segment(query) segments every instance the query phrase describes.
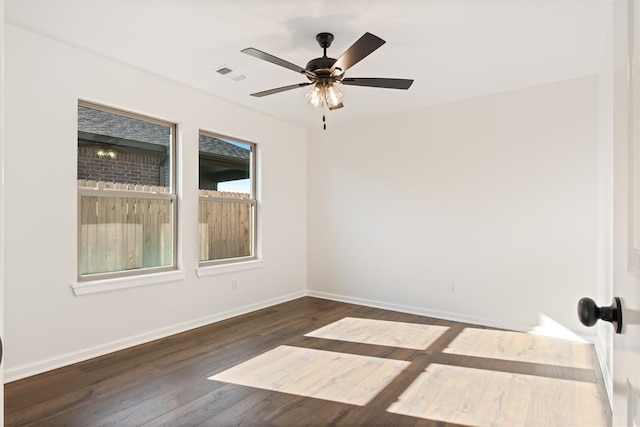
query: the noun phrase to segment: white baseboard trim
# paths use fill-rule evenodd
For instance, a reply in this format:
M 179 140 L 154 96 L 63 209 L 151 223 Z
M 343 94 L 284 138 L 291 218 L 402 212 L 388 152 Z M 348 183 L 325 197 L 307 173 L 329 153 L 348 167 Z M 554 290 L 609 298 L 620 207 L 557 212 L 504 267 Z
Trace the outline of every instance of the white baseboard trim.
M 76 363 L 152 341 L 200 327 L 276 305 L 306 296 L 307 292 L 303 290 L 282 296 L 237 308 L 168 327 L 163 328 L 83 350 L 67 354 L 46 360 L 4 370 L 4 383 L 8 383 Z
M 430 309 L 422 307 L 404 305 L 386 302 L 324 292 L 312 290 L 308 290 L 307 295 L 312 297 L 359 305 L 417 315 L 458 322 L 510 330 L 527 332 L 531 330 L 533 326 L 514 322 L 505 322 L 499 320 L 461 314 Z
M 606 361 L 607 361 L 606 354 L 601 341 L 597 334 L 593 343 L 597 356 L 599 364 L 606 390 L 609 404 L 610 408 L 613 408 L 613 380 L 610 369 Z

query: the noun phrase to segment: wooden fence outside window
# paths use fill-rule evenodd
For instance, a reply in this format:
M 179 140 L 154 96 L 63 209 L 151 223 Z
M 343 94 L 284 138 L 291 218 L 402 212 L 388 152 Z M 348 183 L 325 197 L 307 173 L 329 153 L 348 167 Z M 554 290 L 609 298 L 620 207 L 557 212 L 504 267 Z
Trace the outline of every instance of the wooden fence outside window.
M 80 274 L 88 274 L 129 270 L 141 268 L 167 266 L 172 265 L 174 248 L 172 222 L 174 198 L 167 187 L 113 183 L 100 181 L 78 180 L 79 195 L 80 235 L 79 243 L 80 259 Z M 199 228 L 200 261 L 224 259 L 251 255 L 252 206 L 248 194 L 200 190 L 200 199 L 198 213 Z M 221 197 L 231 201 L 221 201 Z

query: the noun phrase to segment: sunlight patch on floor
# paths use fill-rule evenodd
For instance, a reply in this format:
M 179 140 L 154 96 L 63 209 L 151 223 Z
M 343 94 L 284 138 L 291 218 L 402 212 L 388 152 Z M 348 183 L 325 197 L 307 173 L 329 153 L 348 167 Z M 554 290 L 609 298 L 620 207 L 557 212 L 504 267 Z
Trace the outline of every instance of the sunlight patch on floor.
M 595 383 L 575 381 L 436 364 L 432 364 L 414 381 L 387 410 L 392 413 L 451 423 L 480 427 L 491 426 L 607 426 L 606 412 Z
M 589 369 L 594 369 L 590 345 L 562 339 L 517 332 L 471 328 L 465 328 L 450 344 L 443 352 L 458 355 L 543 364 Z
M 585 339 L 579 336 L 574 332 L 560 323 L 549 317 L 543 314 L 539 314 L 539 322 L 537 326 L 533 327 L 530 331 L 530 333 L 543 336 L 560 338 L 581 343 L 588 343 Z
M 287 346 L 283 345 L 220 373 L 207 379 L 309 397 L 357 405 L 365 405 L 410 364 L 409 362 L 366 356 Z
M 343 341 L 422 350 L 426 349 L 450 328 L 445 326 L 409 323 L 361 318 L 344 317 L 345 318 L 309 333 L 304 336 L 310 337 Z

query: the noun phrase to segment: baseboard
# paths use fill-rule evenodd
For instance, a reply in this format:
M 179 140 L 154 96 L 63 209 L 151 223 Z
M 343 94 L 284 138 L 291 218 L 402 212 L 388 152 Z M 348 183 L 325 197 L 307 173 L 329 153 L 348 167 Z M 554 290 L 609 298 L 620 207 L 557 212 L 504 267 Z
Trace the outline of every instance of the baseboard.
M 514 322 L 506 322 L 494 319 L 486 318 L 436 310 L 421 307 L 404 305 L 375 300 L 361 298 L 318 291 L 312 290 L 308 290 L 307 295 L 312 297 L 354 304 L 417 315 L 464 323 L 511 330 L 527 332 L 532 329 L 532 325 L 528 325 Z
M 601 341 L 597 335 L 594 341 L 594 345 L 603 379 L 605 386 L 610 407 L 611 409 L 613 406 L 613 378 L 611 374 L 611 371 L 607 363 L 606 353 L 605 352 Z
M 8 383 L 76 363 L 152 341 L 224 320 L 306 296 L 307 291 L 301 291 L 237 308 L 168 327 L 159 329 L 87 349 L 67 354 L 46 360 L 5 370 L 4 375 L 4 383 Z
M 566 336 L 553 335 L 540 330 L 539 325 L 536 325 L 505 321 L 477 316 L 472 316 L 456 313 L 429 309 L 422 307 L 403 305 L 381 301 L 324 292 L 320 291 L 308 290 L 306 295 L 313 297 L 388 310 L 452 321 L 488 327 L 492 327 L 520 332 L 524 332 L 570 339 L 595 345 L 599 342 L 596 334 L 577 331 L 567 330 Z M 600 360 L 601 367 L 603 362 Z M 602 350 L 601 344 L 599 349 Z

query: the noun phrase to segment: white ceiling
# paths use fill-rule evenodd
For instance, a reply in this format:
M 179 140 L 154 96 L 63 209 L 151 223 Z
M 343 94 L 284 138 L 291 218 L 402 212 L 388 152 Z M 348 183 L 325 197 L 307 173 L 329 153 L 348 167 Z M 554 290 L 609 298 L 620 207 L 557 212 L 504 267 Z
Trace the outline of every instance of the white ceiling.
M 366 31 L 385 39 L 386 44 L 347 71 L 347 77 L 386 77 L 415 79 L 409 91 L 346 86 L 341 86 L 345 108 L 327 113 L 328 123 L 340 123 L 398 113 L 437 104 L 597 73 L 611 22 L 611 3 L 606 0 L 442 0 L 438 1 L 416 0 L 221 0 L 6 0 L 6 22 L 94 52 L 202 90 L 216 96 L 298 125 L 314 129 L 320 128 L 322 112 L 306 103 L 304 88 L 260 98 L 250 97 L 250 93 L 306 81 L 305 77 L 294 72 L 240 53 L 243 48 L 254 47 L 304 67 L 310 59 L 323 55 L 314 37 L 320 32 L 331 32 L 336 36 L 328 55 L 337 58 Z M 238 83 L 214 72 L 222 64 L 248 77 Z

